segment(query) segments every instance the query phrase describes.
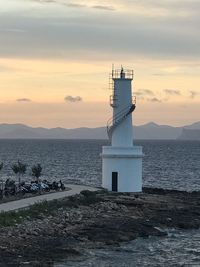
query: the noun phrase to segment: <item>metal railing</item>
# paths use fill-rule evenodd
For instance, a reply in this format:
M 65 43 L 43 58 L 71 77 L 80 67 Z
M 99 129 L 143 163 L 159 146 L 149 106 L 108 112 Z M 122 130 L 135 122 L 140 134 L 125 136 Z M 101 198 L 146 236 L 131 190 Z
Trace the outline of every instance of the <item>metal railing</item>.
M 117 101 L 118 99 L 116 95 L 110 95 L 110 100 L 109 98 L 110 104 L 110 106 L 115 107 L 117 107 Z M 132 102 L 131 103 L 136 105 L 136 96 L 132 95 Z
M 110 106 L 114 107 L 112 108 L 117 107 L 117 96 L 113 95 L 110 95 Z
M 133 112 L 135 110 L 136 106 L 135 104 L 132 104 L 123 109 L 119 112 L 113 117 L 110 118 L 107 123 L 107 132 L 109 139 L 111 139 L 113 131 L 119 124 L 121 124 L 122 121 L 127 118 L 127 116 Z
M 122 78 L 122 74 L 124 77 L 124 79 L 130 79 L 132 80 L 134 76 L 134 72 L 133 70 L 125 69 L 114 69 L 116 70 L 112 70 L 112 75 L 111 73 L 112 79 L 118 79 Z
M 132 95 L 132 103 L 136 105 L 136 100 L 137 100 L 135 95 Z

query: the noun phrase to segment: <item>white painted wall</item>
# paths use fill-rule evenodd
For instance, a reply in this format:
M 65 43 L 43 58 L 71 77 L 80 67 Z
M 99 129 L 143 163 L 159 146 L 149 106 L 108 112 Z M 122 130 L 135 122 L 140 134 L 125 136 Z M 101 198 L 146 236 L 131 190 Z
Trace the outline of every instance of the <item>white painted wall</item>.
M 112 172 L 118 172 L 118 192 L 141 192 L 142 190 L 142 147 L 122 148 L 107 147 L 103 147 L 103 152 L 102 156 L 103 160 L 102 170 L 103 176 L 102 186 L 112 192 Z
M 132 102 L 131 80 L 132 79 L 114 79 L 114 98 L 116 102 L 116 104 L 113 109 L 113 117 L 114 117 L 120 112 L 124 109 L 131 106 Z M 133 145 L 133 139 L 132 118 L 132 114 L 131 114 L 119 125 L 118 125 L 116 129 L 114 129 L 112 136 L 112 146 L 126 146 L 128 147 Z
M 131 114 L 113 130 L 112 137 L 112 146 L 103 147 L 102 158 L 102 176 L 103 174 L 102 182 L 102 186 L 107 189 L 111 191 L 112 189 L 112 172 L 118 172 L 118 192 L 142 192 L 142 147 L 133 146 L 133 137 L 132 118 L 132 114 Z M 113 106 L 113 117 L 114 117 L 125 108 L 130 107 L 132 103 L 132 92 L 131 83 L 132 79 L 126 79 L 124 75 L 120 78 L 113 78 L 114 84 L 114 96 L 115 102 Z

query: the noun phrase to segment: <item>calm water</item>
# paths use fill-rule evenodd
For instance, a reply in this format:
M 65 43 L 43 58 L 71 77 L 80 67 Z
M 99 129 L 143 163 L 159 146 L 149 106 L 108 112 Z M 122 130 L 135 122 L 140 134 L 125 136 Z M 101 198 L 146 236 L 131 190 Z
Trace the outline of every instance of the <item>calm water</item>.
M 56 140 L 0 140 L 0 161 L 4 161 L 5 167 L 1 174 L 4 179 L 13 176 L 11 165 L 19 159 L 29 165 L 29 169 L 25 177 L 26 180 L 31 180 L 30 167 L 34 164 L 41 163 L 43 167 L 43 178 L 54 179 L 61 179 L 66 182 L 83 183 L 94 185 L 101 185 L 101 160 L 100 155 L 102 145 L 109 145 L 107 141 Z M 95 267 L 145 267 L 150 266 L 154 267 L 161 266 L 200 266 L 200 230 L 180 232 L 170 230 L 168 237 L 160 238 L 138 239 L 127 244 L 122 244 L 121 248 L 113 248 L 87 251 L 83 257 L 75 261 L 65 261 L 56 265 L 56 267 L 84 267 L 88 266 Z M 200 142 L 184 141 L 138 141 L 136 145 L 142 145 L 145 156 L 143 162 L 143 184 L 146 186 L 193 191 L 194 190 L 200 190 Z
M 34 164 L 41 163 L 43 168 L 43 177 L 50 179 L 63 179 L 63 181 L 68 181 L 76 183 L 84 183 L 94 185 L 101 185 L 101 159 L 100 155 L 102 145 L 108 145 L 108 141 L 80 140 L 0 140 L 0 161 L 4 161 L 5 167 L 1 174 L 4 179 L 13 175 L 11 167 L 18 159 L 28 164 L 29 169 L 26 175 L 25 179 L 31 179 L 30 172 L 30 167 Z M 136 145 L 142 145 L 145 156 L 143 162 L 143 182 L 145 186 L 179 189 L 180 190 L 200 190 L 200 142 L 182 141 L 138 141 Z

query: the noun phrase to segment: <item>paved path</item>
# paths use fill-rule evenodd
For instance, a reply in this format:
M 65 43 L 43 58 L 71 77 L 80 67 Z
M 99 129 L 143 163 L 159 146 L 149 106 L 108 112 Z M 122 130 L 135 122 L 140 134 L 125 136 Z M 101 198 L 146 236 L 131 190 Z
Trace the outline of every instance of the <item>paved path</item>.
M 28 207 L 34 204 L 45 200 L 50 201 L 50 200 L 59 199 L 69 196 L 73 195 L 78 194 L 83 190 L 87 190 L 94 191 L 98 190 L 98 188 L 96 188 L 88 186 L 80 185 L 66 184 L 65 186 L 69 188 L 71 188 L 71 190 L 59 192 L 51 193 L 37 196 L 23 199 L 15 201 L 8 202 L 6 203 L 0 204 L 0 212 L 3 212 L 16 210 Z

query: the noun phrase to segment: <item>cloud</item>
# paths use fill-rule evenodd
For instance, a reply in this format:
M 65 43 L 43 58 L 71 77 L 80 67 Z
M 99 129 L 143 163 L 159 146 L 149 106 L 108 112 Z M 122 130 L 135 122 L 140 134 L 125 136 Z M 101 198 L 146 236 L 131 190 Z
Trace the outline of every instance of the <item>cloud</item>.
M 69 3 L 67 4 L 63 4 L 69 7 L 76 8 L 80 8 L 87 7 L 87 6 L 83 4 L 73 3 Z
M 160 3 L 172 7 L 169 15 L 165 17 L 151 15 L 151 17 L 145 13 L 139 13 L 137 6 L 141 1 L 118 0 L 100 4 L 100 1 L 83 1 L 75 0 L 75 4 L 72 0 L 40 0 L 39 3 L 46 3 L 45 8 L 37 7 L 29 8 L 29 13 L 25 16 L 21 16 L 21 12 L 3 13 L 0 17 L 0 28 L 17 29 L 21 29 L 24 33 L 14 32 L 1 32 L 0 53 L 0 57 L 46 58 L 54 58 L 88 60 L 93 59 L 110 61 L 114 59 L 119 61 L 123 56 L 123 60 L 129 59 L 131 60 L 136 57 L 159 59 L 193 60 L 199 61 L 200 57 L 199 46 L 200 40 L 199 29 L 200 17 L 196 15 L 192 16 L 188 19 L 178 16 L 177 13 L 178 8 L 175 8 L 173 3 L 178 1 L 160 1 L 152 0 L 148 1 L 142 0 L 142 4 L 145 7 L 153 6 L 154 7 Z M 108 17 L 107 12 L 102 12 L 101 16 L 93 9 L 112 10 L 115 8 L 121 12 L 110 12 Z M 182 0 L 181 6 L 189 7 L 188 1 Z M 62 5 L 77 8 L 76 12 L 68 7 L 64 9 Z M 193 0 L 190 7 L 194 6 L 194 10 L 198 10 Z M 31 1 L 24 1 L 27 8 Z M 55 3 L 55 11 L 50 3 Z M 146 10 L 152 13 L 150 8 Z
M 31 0 L 31 1 L 43 4 L 48 4 L 55 3 L 59 5 L 63 5 L 68 7 L 77 8 L 91 8 L 103 10 L 109 11 L 113 11 L 116 9 L 112 6 L 102 5 L 94 5 L 92 6 L 80 3 L 68 3 L 64 1 L 54 0 Z
M 190 91 L 190 98 L 193 99 L 198 95 L 198 92 L 194 91 Z
M 142 96 L 137 96 L 136 98 L 136 102 L 138 100 L 143 101 L 146 99 Z
M 79 96 L 74 96 L 76 97 L 71 96 L 67 96 L 63 99 L 67 102 L 72 102 L 73 103 L 82 101 L 82 98 Z
M 19 102 L 31 102 L 31 99 L 25 98 L 20 98 L 15 101 Z
M 147 101 L 161 103 L 162 101 L 161 100 L 155 97 L 153 98 L 148 98 Z
M 156 97 L 153 96 L 155 95 L 153 91 L 148 89 L 139 89 L 138 91 L 134 93 L 137 97 L 137 99 L 141 100 L 145 100 L 149 102 L 158 102 L 158 103 L 162 102 L 161 100 Z
M 91 7 L 95 8 L 93 9 L 97 9 L 109 11 L 115 11 L 115 8 L 112 6 L 96 5 Z
M 146 95 L 153 96 L 154 95 L 153 91 L 152 91 L 148 89 L 140 89 L 134 93 L 136 96 L 142 96 Z
M 168 95 L 181 95 L 180 91 L 179 90 L 171 89 L 164 89 L 163 91 Z
M 31 0 L 32 2 L 43 3 L 41 4 L 46 3 L 57 3 L 57 1 L 55 0 Z
M 141 89 L 142 92 L 147 95 L 154 95 L 153 91 L 152 91 L 148 89 Z

